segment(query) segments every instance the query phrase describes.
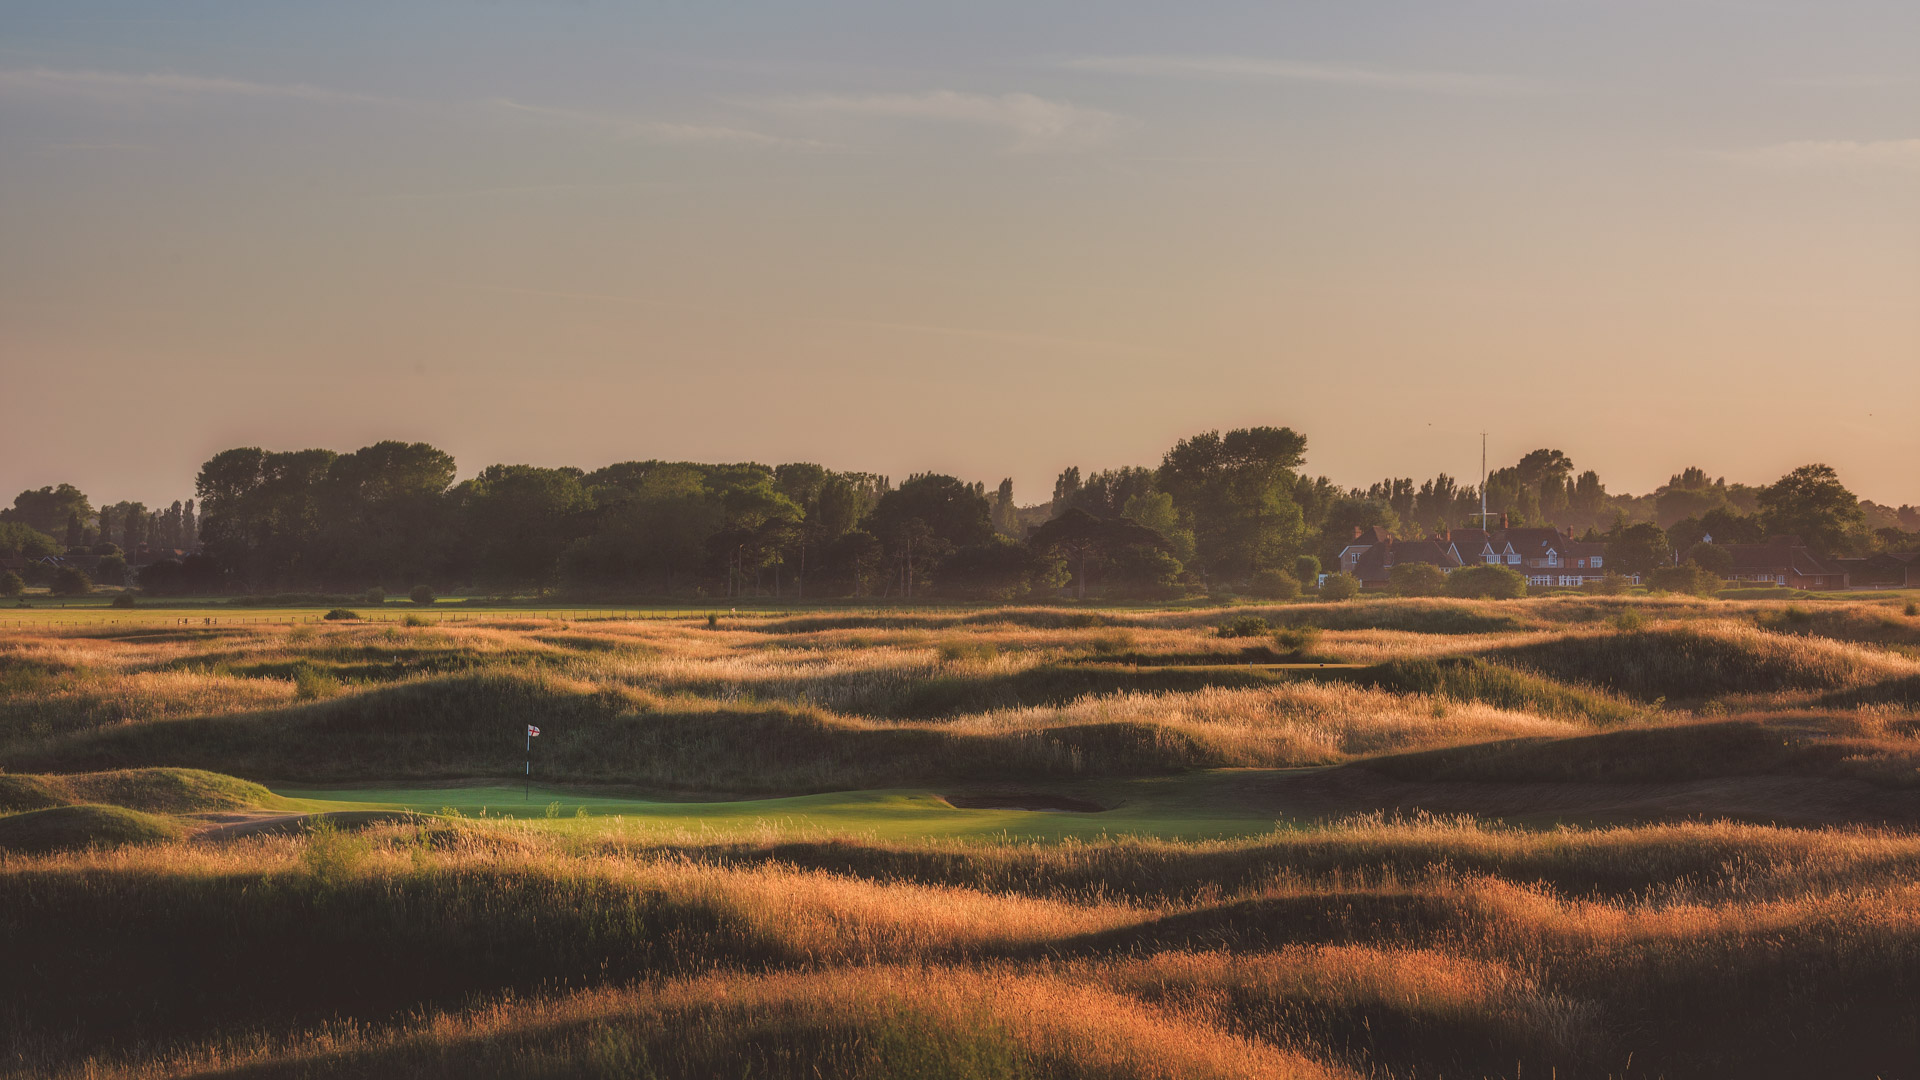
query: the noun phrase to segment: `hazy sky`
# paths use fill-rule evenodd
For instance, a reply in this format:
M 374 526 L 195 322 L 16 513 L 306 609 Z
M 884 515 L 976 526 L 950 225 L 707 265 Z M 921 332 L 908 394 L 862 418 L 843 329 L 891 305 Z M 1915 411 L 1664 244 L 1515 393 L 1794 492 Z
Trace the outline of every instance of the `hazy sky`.
M 1310 436 L 1310 470 L 1349 484 L 1394 475 L 1476 475 L 1482 428 L 1498 462 L 1550 445 L 1623 491 L 1646 491 L 1686 464 L 1760 483 L 1810 459 L 1831 462 L 1863 497 L 1920 503 L 1920 5 L 1907 0 L 1435 0 L 1203 3 L 350 2 L 5 2 L 0 21 L 0 493 L 71 480 L 100 500 L 185 498 L 200 461 L 229 445 L 353 448 L 381 438 L 426 439 L 456 454 L 463 477 L 494 461 L 593 466 L 626 459 L 815 460 L 836 468 L 1014 478 L 1020 502 L 1044 499 L 1059 468 L 1151 464 L 1182 434 L 1250 424 L 1288 424 Z

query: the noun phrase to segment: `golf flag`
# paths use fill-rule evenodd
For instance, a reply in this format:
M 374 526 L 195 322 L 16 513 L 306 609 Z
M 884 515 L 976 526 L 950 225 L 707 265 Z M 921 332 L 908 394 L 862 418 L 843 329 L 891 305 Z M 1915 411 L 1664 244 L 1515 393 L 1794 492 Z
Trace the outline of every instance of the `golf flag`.
M 529 725 L 527 727 L 527 735 L 530 737 L 537 736 L 540 734 L 540 730 L 537 726 Z

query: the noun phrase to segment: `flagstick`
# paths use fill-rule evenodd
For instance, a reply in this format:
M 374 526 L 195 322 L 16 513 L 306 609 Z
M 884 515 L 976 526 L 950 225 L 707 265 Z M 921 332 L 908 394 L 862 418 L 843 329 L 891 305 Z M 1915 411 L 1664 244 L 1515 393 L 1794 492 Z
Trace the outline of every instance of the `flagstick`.
M 530 801 L 530 751 L 532 734 L 530 726 L 526 734 L 526 753 L 525 776 L 523 783 L 523 801 Z

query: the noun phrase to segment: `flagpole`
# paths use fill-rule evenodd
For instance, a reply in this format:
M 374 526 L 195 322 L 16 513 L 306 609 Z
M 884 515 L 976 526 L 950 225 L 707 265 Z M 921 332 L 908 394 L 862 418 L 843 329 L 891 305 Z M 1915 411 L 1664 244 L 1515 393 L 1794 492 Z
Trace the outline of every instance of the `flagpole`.
M 523 782 L 523 801 L 530 801 L 530 753 L 532 730 L 529 725 L 526 734 L 526 752 L 525 775 Z

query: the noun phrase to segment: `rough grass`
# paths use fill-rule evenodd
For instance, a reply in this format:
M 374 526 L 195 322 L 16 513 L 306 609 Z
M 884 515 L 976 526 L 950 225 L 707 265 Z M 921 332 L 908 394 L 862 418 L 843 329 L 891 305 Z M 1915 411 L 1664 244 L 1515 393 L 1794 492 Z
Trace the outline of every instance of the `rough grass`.
M 1920 664 L 1892 654 L 1838 641 L 1774 633 L 1739 623 L 1715 621 L 1620 632 L 1580 631 L 1541 641 L 1498 649 L 1490 657 L 1531 668 L 1556 679 L 1602 687 L 1639 699 L 1700 700 L 1722 696 L 1836 690 L 1879 681 L 1920 675 Z
M 1288 1075 L 1897 1075 L 1920 1049 L 1909 1015 L 1920 984 L 1920 855 L 1912 835 L 1700 825 L 1546 834 L 1487 829 L 1465 822 L 1373 823 L 1211 846 L 1134 843 L 991 849 L 917 845 L 838 849 L 862 871 L 797 868 L 805 849 L 572 850 L 526 829 L 403 827 L 250 842 L 223 849 L 165 846 L 0 861 L 0 937 L 13 963 L 0 989 L 0 1034 L 21 1064 L 51 1071 L 105 1055 L 91 1075 L 173 1075 L 227 1069 L 243 1074 L 630 1075 L 643 1063 L 672 1075 L 766 1069 L 775 1074 L 1125 1076 Z
M 1768 721 L 1755 718 L 1658 726 L 1553 739 L 1504 740 L 1375 758 L 1365 767 L 1400 778 L 1443 781 L 1620 783 L 1665 782 L 1752 775 L 1820 775 L 1866 780 L 1886 787 L 1920 787 L 1920 741 L 1914 738 L 1910 721 L 1893 730 L 1871 713 Z
M 1810 617 L 1776 603 L 1559 596 L 1515 603 L 1392 600 L 1180 610 L 979 609 L 597 623 L 518 618 L 440 627 L 340 625 L 214 631 L 0 633 L 0 766 L 0 827 L 30 839 L 0 857 L 0 1048 L 23 1075 L 822 1076 L 1901 1076 L 1920 1058 L 1920 838 L 1894 829 L 1800 830 L 1708 823 L 1531 832 L 1459 820 L 1369 818 L 1220 842 L 908 843 L 770 833 L 763 840 L 343 816 L 244 840 L 181 842 L 169 815 L 272 805 L 263 789 L 224 776 L 366 781 L 518 776 L 528 722 L 544 776 L 692 792 L 787 792 L 964 781 L 1045 792 L 1050 781 L 1226 766 L 1345 765 L 1305 777 L 1230 772 L 1198 779 L 1258 798 L 1285 783 L 1624 785 L 1777 775 L 1911 802 L 1920 759 L 1920 672 L 1901 623 L 1882 604 L 1824 601 Z M 1242 614 L 1322 631 L 1313 649 L 1366 665 L 1299 673 L 1265 670 L 1212 628 Z

